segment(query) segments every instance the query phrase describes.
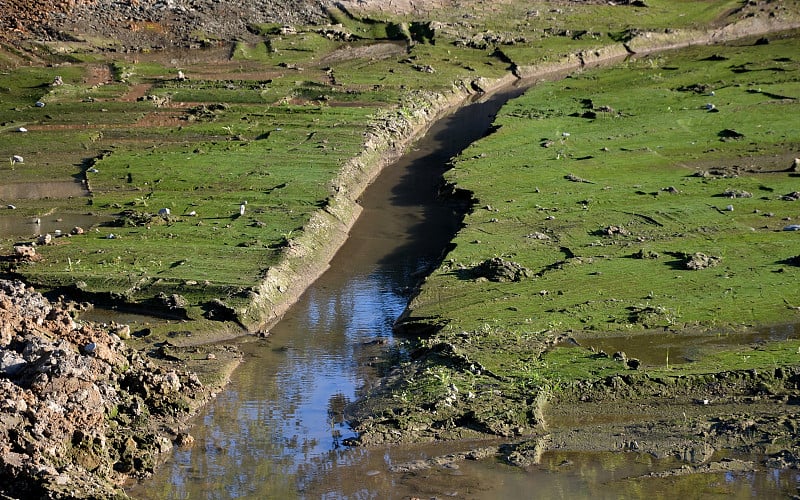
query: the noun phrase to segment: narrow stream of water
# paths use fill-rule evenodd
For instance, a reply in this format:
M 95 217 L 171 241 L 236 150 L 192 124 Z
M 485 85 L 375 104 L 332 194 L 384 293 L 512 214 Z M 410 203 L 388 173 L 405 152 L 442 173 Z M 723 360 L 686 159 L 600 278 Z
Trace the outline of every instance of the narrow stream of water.
M 242 344 L 246 357 L 227 388 L 195 419 L 191 433 L 197 441 L 191 449 L 178 450 L 153 478 L 129 489 L 134 498 L 185 499 L 269 498 L 510 498 L 618 497 L 620 492 L 613 484 L 624 477 L 676 466 L 633 453 L 623 454 L 545 454 L 541 467 L 526 471 L 489 460 L 402 474 L 388 472 L 391 464 L 435 456 L 470 447 L 463 443 L 371 449 L 352 449 L 342 446 L 342 441 L 353 434 L 344 419 L 343 407 L 376 380 L 372 361 L 396 345 L 391 326 L 407 303 L 409 291 L 419 277 L 438 261 L 460 222 L 450 206 L 436 199 L 435 188 L 449 158 L 485 133 L 501 104 L 522 91 L 517 88 L 464 108 L 437 123 L 409 154 L 383 172 L 362 198 L 364 212 L 330 267 L 265 339 Z M 755 489 L 767 493 L 784 492 L 798 477 L 786 470 L 775 475 L 725 475 L 718 479 L 729 496 L 743 497 Z M 675 482 L 654 488 L 652 498 L 669 498 Z

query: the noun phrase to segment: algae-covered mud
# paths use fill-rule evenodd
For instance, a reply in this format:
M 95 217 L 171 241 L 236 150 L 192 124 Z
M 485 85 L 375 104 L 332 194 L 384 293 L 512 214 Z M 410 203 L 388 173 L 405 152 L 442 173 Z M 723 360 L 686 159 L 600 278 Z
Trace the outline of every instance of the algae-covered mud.
M 440 268 L 423 284 L 399 326 L 407 334 L 413 358 L 353 411 L 362 436 L 350 444 L 498 436 L 508 439 L 502 453 L 515 464 L 531 463 L 550 448 L 636 449 L 701 461 L 719 449 L 739 446 L 774 453 L 772 459 L 794 464 L 797 339 L 789 325 L 753 345 L 751 327 L 795 324 L 800 298 L 793 286 L 800 250 L 795 240 L 798 154 L 797 7 L 793 2 L 654 1 L 642 2 L 531 2 L 305 5 L 296 12 L 270 16 L 242 1 L 254 18 L 249 23 L 209 2 L 128 5 L 105 1 L 3 6 L 0 64 L 0 147 L 3 154 L 0 227 L 0 271 L 53 296 L 83 302 L 71 314 L 95 304 L 158 314 L 165 319 L 133 329 L 125 343 L 151 358 L 153 372 L 175 363 L 210 372 L 209 380 L 220 383 L 236 357 L 218 365 L 193 346 L 267 330 L 325 268 L 360 213 L 359 196 L 380 170 L 440 115 L 471 95 L 485 93 L 522 77 L 550 79 L 502 112 L 491 135 L 459 156 L 446 180 L 452 194 L 474 205 Z M 647 357 L 624 352 L 628 343 L 677 346 Z M 630 56 L 618 66 L 600 71 L 568 72 Z M 600 431 L 590 429 L 584 415 L 603 415 Z M 88 472 L 113 482 L 106 464 Z M 665 48 L 713 44 L 663 54 Z M 637 402 L 640 417 L 621 402 Z M 616 439 L 585 439 L 601 432 Z M 57 446 L 41 457 L 59 458 Z
M 563 80 L 537 85 L 500 111 L 492 133 L 457 157 L 446 177 L 454 191 L 471 194 L 474 204 L 441 267 L 427 279 L 396 327 L 409 336 L 413 360 L 386 381 L 382 396 L 365 402 L 358 425 L 364 443 L 501 435 L 511 440 L 512 446 L 500 452 L 507 461 L 521 465 L 537 464 L 547 450 L 638 451 L 702 464 L 732 450 L 765 453 L 773 463 L 794 467 L 798 450 L 794 404 L 797 397 L 798 323 L 796 195 L 800 157 L 797 32 L 787 32 L 725 44 L 690 48 L 632 59 L 613 67 L 572 74 Z
M 480 93 L 517 77 L 579 67 L 590 62 L 668 46 L 769 30 L 795 24 L 797 12 L 780 2 L 742 5 L 732 2 L 655 2 L 651 5 L 609 5 L 592 2 L 508 3 L 459 6 L 424 4 L 435 11 L 420 13 L 362 11 L 371 4 L 330 6 L 326 21 L 311 25 L 269 23 L 257 15 L 232 44 L 167 23 L 168 14 L 155 8 L 150 25 L 139 25 L 120 40 L 103 37 L 96 24 L 110 21 L 109 9 L 122 8 L 121 16 L 138 19 L 120 6 L 82 4 L 72 20 L 53 22 L 53 33 L 28 41 L 8 38 L 3 63 L 9 67 L 0 77 L 4 105 L 0 113 L 6 184 L 21 187 L 3 194 L 9 211 L 1 218 L 16 231 L 3 234 L 4 271 L 45 289 L 55 289 L 83 300 L 111 302 L 193 321 L 204 329 L 226 330 L 231 335 L 267 328 L 323 269 L 359 212 L 356 198 L 380 167 L 440 112 L 472 93 Z M 91 219 L 42 232 L 41 222 L 53 215 L 65 221 L 79 214 Z M 83 185 L 67 190 L 60 186 L 32 197 L 36 183 L 76 181 Z M 164 33 L 175 32 L 174 49 L 164 50 Z

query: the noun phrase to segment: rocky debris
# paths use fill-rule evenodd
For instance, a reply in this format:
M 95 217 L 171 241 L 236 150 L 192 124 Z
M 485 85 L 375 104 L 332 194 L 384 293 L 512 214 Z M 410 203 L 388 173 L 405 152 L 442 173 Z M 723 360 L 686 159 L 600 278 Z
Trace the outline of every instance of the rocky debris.
M 152 102 L 155 107 L 161 107 L 168 106 L 171 101 L 171 96 L 167 95 L 163 96 L 149 94 L 137 98 L 137 102 Z
M 596 234 L 604 236 L 611 236 L 611 237 L 619 235 L 620 236 L 629 236 L 632 234 L 625 227 L 621 226 L 611 225 L 613 226 L 608 226 L 599 230 Z
M 503 45 L 514 45 L 520 43 L 527 43 L 527 38 L 515 33 L 499 33 L 491 31 L 487 31 L 482 33 L 478 33 L 469 37 L 461 36 L 454 41 L 454 45 L 459 46 L 472 48 L 480 50 L 486 50 Z
M 526 235 L 526 238 L 538 240 L 550 240 L 551 238 L 547 234 L 540 232 L 537 231 Z
M 789 193 L 785 195 L 781 196 L 781 199 L 785 201 L 796 201 L 800 200 L 800 192 L 794 191 L 796 192 Z
M 496 282 L 517 282 L 530 276 L 530 271 L 524 267 L 517 263 L 505 260 L 499 257 L 495 257 L 484 261 L 473 269 L 478 278 L 484 278 Z
M 216 104 L 202 104 L 191 108 L 187 110 L 187 114 L 184 119 L 188 121 L 214 121 L 223 112 L 228 109 L 228 105 L 223 103 Z
M 691 270 L 700 270 L 716 266 L 721 262 L 721 257 L 715 256 L 710 256 L 700 252 L 698 252 L 691 255 L 687 256 L 684 264 L 686 269 Z
M 190 45 L 205 44 L 217 39 L 229 39 L 247 33 L 249 25 L 270 22 L 284 24 L 319 24 L 328 21 L 323 2 L 308 0 L 290 0 L 286 2 L 276 2 L 268 0 L 240 0 L 233 9 L 229 3 L 212 0 L 159 0 L 146 2 L 107 0 L 35 0 L 39 8 L 29 9 L 25 7 L 19 11 L 35 10 L 38 14 L 20 17 L 16 25 L 20 28 L 42 37 L 55 38 L 63 31 L 105 36 L 133 49 L 181 44 Z M 19 0 L 12 0 L 21 4 L 26 3 Z
M 117 218 L 112 223 L 113 226 L 118 227 L 139 227 L 146 226 L 154 222 L 154 215 L 150 213 L 127 209 L 121 212 Z
M 0 494 L 4 498 L 125 498 L 118 486 L 127 477 L 143 477 L 153 471 L 158 455 L 172 448 L 172 432 L 168 431 L 209 394 L 196 375 L 181 369 L 161 366 L 126 345 L 116 333 L 126 333 L 122 325 L 103 326 L 75 321 L 65 305 L 52 302 L 19 281 L 0 280 Z
M 676 316 L 675 312 L 662 306 L 644 305 L 628 306 L 629 315 L 628 319 L 631 324 L 639 324 L 646 328 L 651 328 L 668 325 L 674 320 Z M 627 364 L 629 360 L 622 352 L 620 357 L 616 352 L 613 358 L 618 361 L 622 361 Z
M 723 197 L 735 199 L 740 198 L 752 198 L 752 193 L 744 190 L 740 190 L 731 188 L 727 188 L 722 194 Z

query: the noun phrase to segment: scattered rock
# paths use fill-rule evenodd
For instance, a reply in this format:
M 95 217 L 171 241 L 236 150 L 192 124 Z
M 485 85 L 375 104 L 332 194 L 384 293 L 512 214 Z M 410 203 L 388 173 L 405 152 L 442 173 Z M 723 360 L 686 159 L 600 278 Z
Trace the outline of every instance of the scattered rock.
M 36 250 L 34 246 L 26 244 L 20 245 L 14 245 L 14 255 L 19 258 L 28 259 L 32 259 L 36 257 Z
M 721 141 L 725 142 L 726 141 L 737 140 L 744 139 L 745 135 L 736 131 L 732 129 L 724 129 L 717 134 Z
M 196 375 L 182 370 L 165 370 L 121 342 L 121 325 L 104 326 L 73 321 L 70 307 L 61 303 L 53 303 L 18 281 L 0 280 L 0 479 L 0 495 L 4 498 L 123 498 L 124 494 L 118 486 L 124 479 L 142 477 L 152 473 L 157 456 L 171 449 L 171 440 L 161 429 L 188 416 L 190 406 L 187 398 L 207 399 L 210 392 L 203 388 Z
M 800 192 L 794 191 L 796 192 L 789 193 L 785 195 L 781 196 L 781 199 L 785 201 L 796 201 L 800 200 Z
M 721 257 L 715 256 L 710 256 L 700 252 L 698 252 L 687 257 L 684 265 L 687 270 L 699 270 L 717 266 L 721 261 Z
M 625 228 L 621 226 L 617 226 L 611 225 L 613 226 L 608 226 L 599 230 L 598 234 L 605 236 L 614 236 L 618 235 L 623 236 L 628 236 L 632 234 Z
M 738 198 L 752 198 L 753 194 L 747 191 L 730 188 L 727 188 L 722 194 L 723 197 L 735 199 Z
M 487 259 L 487 260 L 476 266 L 473 270 L 477 277 L 484 278 L 496 282 L 518 282 L 525 278 L 530 276 L 530 271 L 517 263 L 505 260 L 498 257 Z

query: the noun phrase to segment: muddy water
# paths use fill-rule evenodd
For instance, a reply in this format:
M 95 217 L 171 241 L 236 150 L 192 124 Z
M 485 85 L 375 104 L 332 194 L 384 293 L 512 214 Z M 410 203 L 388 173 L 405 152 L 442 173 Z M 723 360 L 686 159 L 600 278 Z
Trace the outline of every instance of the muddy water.
M 627 357 L 639 359 L 644 366 L 659 366 L 692 362 L 710 353 L 733 346 L 757 345 L 764 343 L 798 338 L 797 325 L 787 324 L 784 325 L 756 327 L 742 331 L 696 332 L 677 332 L 670 335 L 660 331 L 658 335 L 650 335 L 646 333 L 583 339 L 578 341 L 580 345 L 610 354 L 619 351 L 624 352 Z M 572 343 L 564 342 L 563 346 L 572 347 Z
M 53 235 L 62 234 L 67 236 L 74 227 L 80 227 L 87 230 L 101 223 L 109 221 L 113 218 L 86 214 L 62 213 L 55 213 L 39 217 L 17 216 L 0 216 L 0 238 L 27 238 L 49 233 Z
M 8 201 L 53 198 L 64 198 L 88 196 L 89 193 L 84 185 L 78 181 L 46 181 L 42 182 L 35 182 L 13 183 L 0 185 L 0 200 Z
M 493 460 L 461 462 L 414 472 L 391 472 L 394 465 L 487 445 L 483 443 L 457 443 L 372 449 L 346 448 L 342 441 L 353 434 L 343 415 L 344 406 L 375 382 L 374 363 L 383 352 L 401 351 L 390 327 L 405 306 L 411 286 L 438 260 L 459 223 L 452 208 L 436 199 L 434 188 L 450 157 L 482 134 L 490 124 L 495 110 L 516 91 L 470 106 L 438 123 L 414 150 L 384 172 L 363 196 L 364 212 L 328 272 L 319 279 L 265 339 L 243 344 L 246 360 L 229 385 L 193 423 L 194 448 L 178 450 L 153 478 L 129 489 L 134 498 L 199 499 L 248 498 L 381 498 L 435 497 L 472 498 L 587 497 L 618 497 L 626 491 L 640 497 L 643 489 L 625 482 L 625 478 L 677 465 L 634 454 L 545 454 L 542 465 L 528 471 L 510 467 Z M 786 470 L 773 474 L 708 474 L 701 480 L 735 497 L 754 490 L 769 496 L 783 492 L 798 479 Z M 667 498 L 683 480 L 691 489 L 698 483 L 677 478 L 671 483 L 649 484 L 648 497 Z
M 62 234 L 67 235 L 74 227 L 80 227 L 86 230 L 98 224 L 111 220 L 111 217 L 102 217 L 86 214 L 64 213 L 53 211 L 43 215 L 33 216 L 21 216 L 15 215 L 12 209 L 0 216 L 0 238 L 27 238 L 49 233 L 57 235 Z M 0 184 L 0 203 L 10 208 L 14 202 L 25 200 L 62 199 L 88 196 L 89 193 L 84 184 L 78 181 L 44 181 L 40 182 L 32 182 Z

